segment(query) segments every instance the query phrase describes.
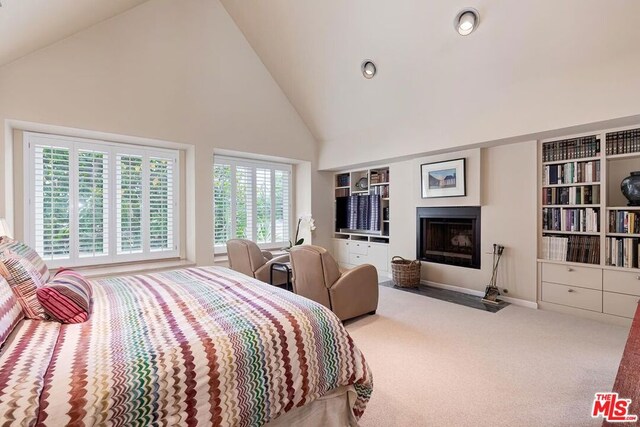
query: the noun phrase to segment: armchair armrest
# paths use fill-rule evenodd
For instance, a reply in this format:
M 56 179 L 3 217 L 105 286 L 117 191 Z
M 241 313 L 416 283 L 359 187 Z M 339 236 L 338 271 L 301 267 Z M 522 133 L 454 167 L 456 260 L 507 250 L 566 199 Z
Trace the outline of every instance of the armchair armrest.
M 370 283 L 375 283 L 377 287 L 378 280 L 377 271 L 373 265 L 368 264 L 364 264 L 345 271 L 335 283 L 331 287 L 331 289 L 347 286 L 351 283 L 357 284 Z
M 378 303 L 378 277 L 376 268 L 368 264 L 364 264 L 356 267 L 344 273 L 329 289 L 333 311 L 342 321 L 351 318 L 376 311 Z
M 261 251 L 261 252 L 263 256 L 266 260 L 271 260 L 273 258 L 273 254 L 271 252 L 267 251 Z

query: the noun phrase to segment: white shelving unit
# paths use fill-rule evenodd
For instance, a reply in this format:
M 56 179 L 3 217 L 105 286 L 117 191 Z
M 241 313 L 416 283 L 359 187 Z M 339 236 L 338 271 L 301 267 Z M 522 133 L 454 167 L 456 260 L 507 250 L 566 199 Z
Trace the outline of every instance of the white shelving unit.
M 610 214 L 622 211 L 640 215 L 640 207 L 625 206 L 627 202 L 620 190 L 620 182 L 633 171 L 640 170 L 640 125 L 569 136 L 563 139 L 544 140 L 539 144 L 538 157 L 539 186 L 538 191 L 538 302 L 540 307 L 623 324 L 630 324 L 640 297 L 640 269 L 637 262 L 640 257 L 640 230 L 628 233 L 610 228 Z M 592 236 L 588 251 L 599 247 L 599 256 L 581 262 L 544 259 L 544 241 L 546 236 L 566 237 L 575 236 Z M 582 231 L 550 230 L 548 224 L 545 229 L 543 218 L 545 209 L 560 209 L 563 214 L 568 209 L 593 209 L 599 213 L 598 231 Z M 592 182 L 550 184 L 545 182 L 545 167 L 550 166 L 585 162 L 600 163 L 600 179 Z M 545 144 L 570 141 L 581 137 L 594 137 L 598 140 L 599 150 L 596 154 L 583 157 L 575 155 L 565 160 L 543 161 L 543 148 Z M 599 201 L 593 204 L 547 204 L 545 198 L 546 192 L 552 189 L 559 191 L 563 189 L 583 186 L 599 186 Z M 629 248 L 635 245 L 633 265 L 615 265 L 608 249 L 613 242 L 617 245 L 618 239 L 630 239 Z M 627 152 L 620 154 L 607 148 L 607 143 L 619 142 L 624 141 L 621 147 Z M 614 136 L 621 135 L 629 137 L 615 140 Z M 588 250 L 577 246 L 573 251 Z
M 344 171 L 335 174 L 334 181 L 334 194 L 335 198 L 361 194 L 381 194 L 380 232 L 372 232 L 360 230 L 334 229 L 334 255 L 340 265 L 347 268 L 366 263 L 375 265 L 380 275 L 389 275 L 390 269 L 389 244 L 390 238 L 389 203 L 390 205 L 389 191 L 390 183 L 388 166 Z

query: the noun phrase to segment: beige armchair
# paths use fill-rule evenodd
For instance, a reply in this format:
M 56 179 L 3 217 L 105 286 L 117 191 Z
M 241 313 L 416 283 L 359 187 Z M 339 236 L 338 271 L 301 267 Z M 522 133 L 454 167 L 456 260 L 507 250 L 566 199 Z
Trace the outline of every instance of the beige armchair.
M 271 253 L 265 251 L 261 251 L 257 244 L 252 241 L 245 239 L 231 239 L 226 243 L 229 263 L 231 269 L 257 279 L 266 283 L 270 283 L 271 264 L 275 262 L 282 263 L 289 262 L 289 255 L 284 255 L 274 258 Z M 281 285 L 287 282 L 286 273 L 277 270 L 273 272 L 273 285 Z
M 358 266 L 345 272 L 341 272 L 336 262 L 326 249 L 317 246 L 308 245 L 292 247 L 290 254 L 293 272 L 293 285 L 295 293 L 315 301 L 331 309 L 342 321 L 365 314 L 375 314 L 378 303 L 378 279 L 376 267 L 367 264 Z

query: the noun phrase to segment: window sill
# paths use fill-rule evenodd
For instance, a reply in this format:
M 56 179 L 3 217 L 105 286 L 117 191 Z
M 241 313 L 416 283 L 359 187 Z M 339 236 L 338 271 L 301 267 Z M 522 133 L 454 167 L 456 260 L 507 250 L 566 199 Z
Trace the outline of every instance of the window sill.
M 170 260 L 165 260 L 150 262 L 141 262 L 116 265 L 109 265 L 93 267 L 85 267 L 75 268 L 73 269 L 87 278 L 93 279 L 135 274 L 142 274 L 174 269 L 191 267 L 196 265 L 194 262 L 180 259 L 174 259 Z

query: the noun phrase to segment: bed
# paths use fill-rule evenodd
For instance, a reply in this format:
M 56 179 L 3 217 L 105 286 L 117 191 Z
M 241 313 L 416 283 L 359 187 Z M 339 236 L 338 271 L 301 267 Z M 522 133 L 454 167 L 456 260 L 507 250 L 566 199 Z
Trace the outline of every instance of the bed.
M 372 376 L 363 356 L 335 315 L 319 304 L 224 268 L 206 266 L 145 275 L 111 278 L 94 281 L 91 319 L 79 325 L 22 319 L 0 352 L 0 419 L 2 425 L 77 426 L 106 425 L 121 426 L 172 425 L 189 426 L 227 425 L 231 426 L 286 425 L 357 425 L 372 392 Z

